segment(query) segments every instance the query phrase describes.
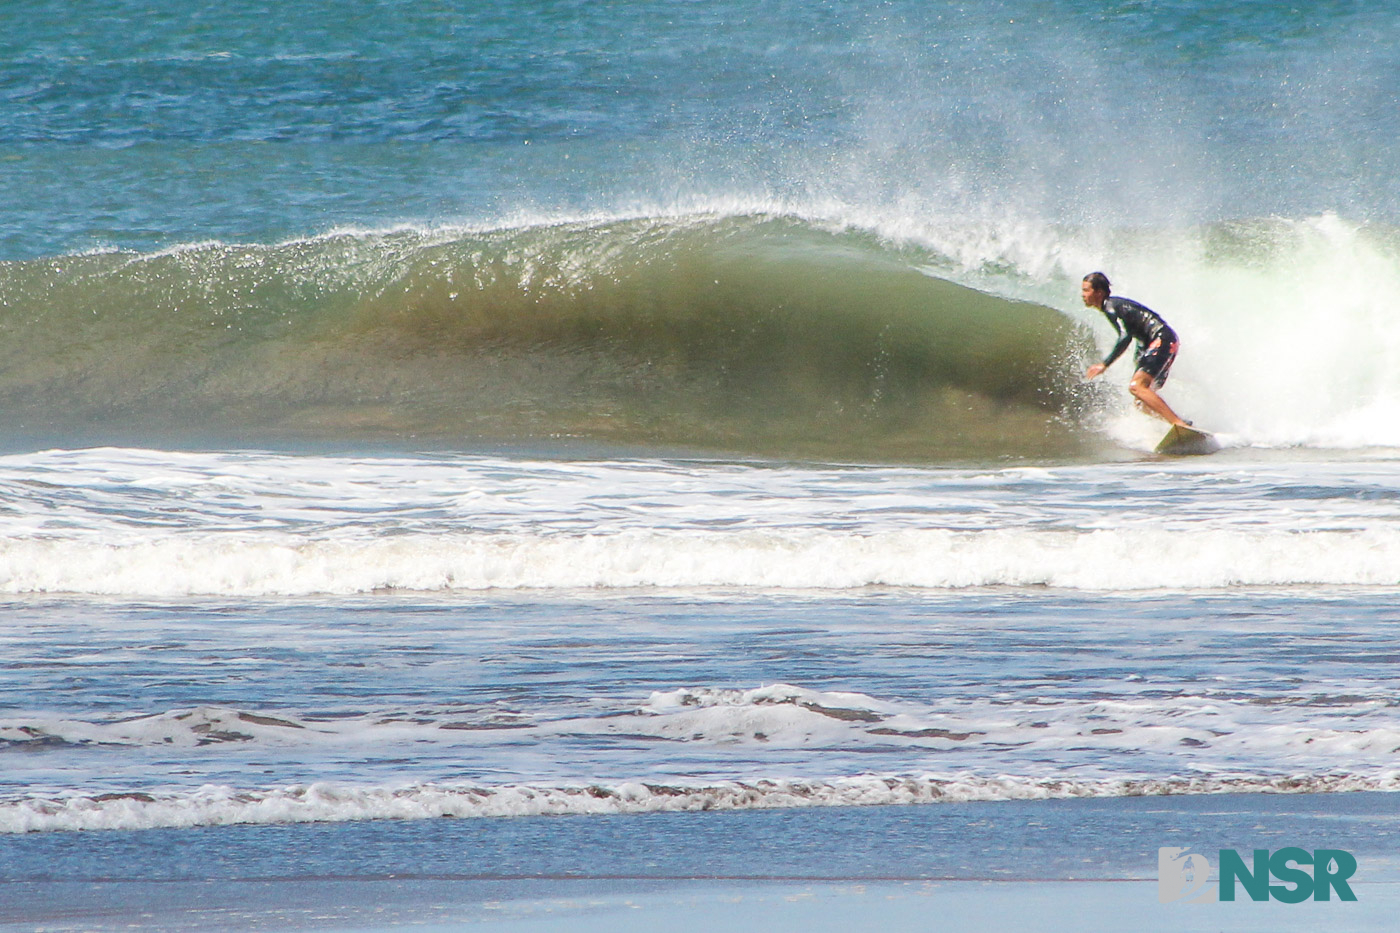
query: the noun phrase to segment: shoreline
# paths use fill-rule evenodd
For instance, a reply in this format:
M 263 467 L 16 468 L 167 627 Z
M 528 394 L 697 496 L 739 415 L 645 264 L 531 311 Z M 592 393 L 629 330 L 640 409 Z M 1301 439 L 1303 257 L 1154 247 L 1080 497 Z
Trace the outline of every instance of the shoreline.
M 951 930 L 987 929 L 1011 922 L 1033 930 L 1108 929 L 1156 930 L 1207 922 L 1221 929 L 1248 929 L 1264 920 L 1274 929 L 1311 929 L 1344 921 L 1348 929 L 1387 929 L 1400 895 L 1400 794 L 1361 792 L 1352 794 L 1238 795 L 946 804 L 938 807 L 881 807 L 468 820 L 388 821 L 44 834 L 0 838 L 0 929 L 113 930 L 135 923 L 145 929 L 380 930 L 406 925 L 445 930 L 490 921 L 492 928 L 633 929 L 920 928 L 935 915 Z M 1357 903 L 1161 905 L 1157 896 L 1157 847 L 1171 845 L 1209 853 L 1225 848 L 1341 848 L 1357 856 Z

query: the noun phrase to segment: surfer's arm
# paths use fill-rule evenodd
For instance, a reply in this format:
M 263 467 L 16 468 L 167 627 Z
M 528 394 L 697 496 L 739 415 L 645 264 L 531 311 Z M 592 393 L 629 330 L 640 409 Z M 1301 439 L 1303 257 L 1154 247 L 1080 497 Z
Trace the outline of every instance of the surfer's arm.
M 1104 313 L 1109 322 L 1114 328 L 1119 338 L 1113 349 L 1103 361 L 1090 366 L 1086 374 L 1087 378 L 1092 379 L 1103 373 L 1126 349 L 1133 339 L 1131 335 L 1126 333 L 1116 316 L 1110 313 L 1105 308 Z
M 1124 352 L 1131 343 L 1133 339 L 1130 334 L 1120 332 L 1119 340 L 1102 364 L 1105 369 L 1112 365 Z

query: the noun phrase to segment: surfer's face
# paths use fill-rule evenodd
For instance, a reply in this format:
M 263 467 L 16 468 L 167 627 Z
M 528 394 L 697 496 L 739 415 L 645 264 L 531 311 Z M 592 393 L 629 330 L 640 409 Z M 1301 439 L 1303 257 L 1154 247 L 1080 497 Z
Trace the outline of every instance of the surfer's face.
M 1081 282 L 1081 294 L 1084 305 L 1088 307 L 1102 307 L 1103 303 L 1107 296 L 1106 293 L 1100 291 L 1094 288 L 1088 281 Z

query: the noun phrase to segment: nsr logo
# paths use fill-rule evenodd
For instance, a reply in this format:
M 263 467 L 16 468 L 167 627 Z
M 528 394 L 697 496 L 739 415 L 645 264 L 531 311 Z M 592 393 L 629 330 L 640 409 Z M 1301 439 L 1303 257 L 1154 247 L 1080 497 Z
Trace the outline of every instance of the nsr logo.
M 1357 860 L 1347 851 L 1336 849 L 1319 849 L 1312 852 L 1296 847 L 1283 848 L 1271 853 L 1264 849 L 1253 850 L 1252 867 L 1233 849 L 1219 850 L 1219 877 L 1215 886 L 1210 883 L 1210 862 L 1204 855 L 1190 852 L 1189 848 L 1159 847 L 1159 902 L 1213 903 L 1235 901 L 1237 882 L 1255 902 L 1273 899 L 1286 903 L 1299 903 L 1306 900 L 1331 901 L 1333 890 L 1341 901 L 1355 901 L 1356 897 L 1347 881 L 1357 870 Z M 1270 884 L 1271 877 L 1282 883 Z M 1301 866 L 1312 866 L 1312 872 Z

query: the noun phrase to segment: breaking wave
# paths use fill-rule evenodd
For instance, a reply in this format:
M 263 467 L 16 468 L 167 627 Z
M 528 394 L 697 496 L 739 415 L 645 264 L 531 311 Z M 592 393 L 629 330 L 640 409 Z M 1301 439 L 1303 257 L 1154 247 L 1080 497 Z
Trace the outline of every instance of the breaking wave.
M 1280 776 L 1122 780 L 1025 779 L 966 776 L 863 776 L 824 781 L 780 779 L 689 785 L 634 782 L 564 786 L 535 785 L 485 786 L 424 783 L 393 787 L 372 787 L 320 782 L 255 792 L 214 785 L 180 793 L 144 793 L 76 794 L 0 802 L 0 832 L 125 829 L 446 817 L 493 817 L 581 814 L 606 814 L 840 806 L 906 805 L 951 802 L 1226 793 L 1313 793 L 1400 789 L 1400 772 L 1378 777 L 1336 776 Z
M 156 254 L 105 253 L 0 264 L 0 415 L 10 431 L 335 438 L 417 438 L 441 442 L 581 437 L 614 442 L 801 454 L 977 456 L 1065 451 L 1078 442 L 1055 422 L 1082 337 L 1066 317 L 1041 305 L 984 294 L 928 273 L 929 252 L 893 246 L 872 234 L 771 215 L 700 215 L 535 225 L 482 230 L 345 233 L 274 245 L 198 244 Z
M 28 791 L 0 799 L 0 833 L 350 820 L 628 813 L 1218 793 L 1317 793 L 1400 789 L 1394 757 L 1398 736 L 1388 713 L 1394 702 L 1383 691 L 1245 696 L 1221 688 L 1186 694 L 1007 699 L 969 696 L 932 704 L 775 684 L 749 689 L 698 687 L 655 692 L 643 702 L 557 712 L 451 707 L 372 710 L 349 716 L 205 706 L 95 722 L 37 714 L 0 721 L 0 754 L 21 755 L 35 777 Z M 646 768 L 650 778 L 536 776 L 533 780 L 489 782 L 461 773 L 462 762 L 502 748 L 554 743 L 556 754 L 589 737 L 621 752 L 630 746 L 664 756 Z M 196 775 L 185 787 L 128 775 L 102 776 L 101 762 L 118 749 L 189 750 L 208 778 L 237 772 L 239 763 L 280 753 L 303 760 L 307 778 L 271 785 L 241 787 Z M 414 758 L 448 769 L 413 781 L 387 778 L 410 749 Z M 86 786 L 62 790 L 47 784 L 58 767 L 97 767 Z M 336 763 L 348 755 L 361 767 L 383 762 L 388 772 L 381 778 L 341 778 Z M 854 752 L 868 764 L 859 774 L 840 770 Z M 781 749 L 799 749 L 811 759 L 803 766 L 780 756 Z

